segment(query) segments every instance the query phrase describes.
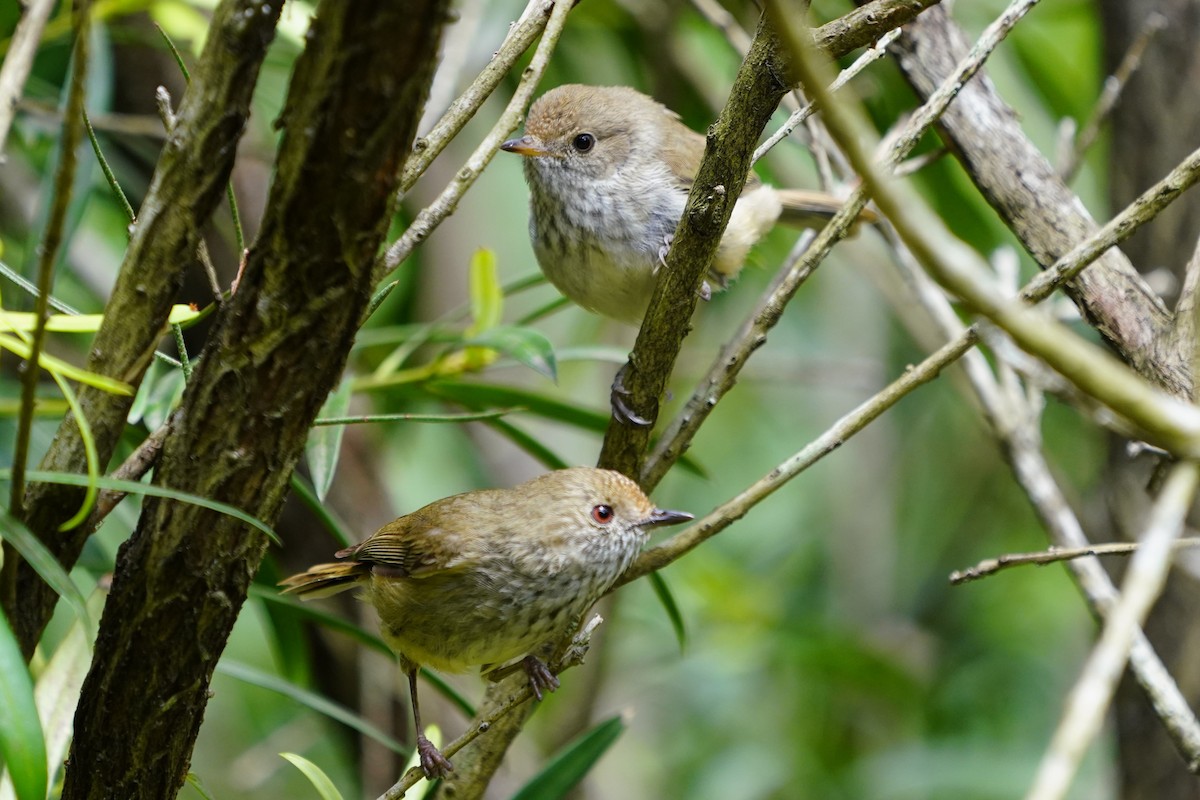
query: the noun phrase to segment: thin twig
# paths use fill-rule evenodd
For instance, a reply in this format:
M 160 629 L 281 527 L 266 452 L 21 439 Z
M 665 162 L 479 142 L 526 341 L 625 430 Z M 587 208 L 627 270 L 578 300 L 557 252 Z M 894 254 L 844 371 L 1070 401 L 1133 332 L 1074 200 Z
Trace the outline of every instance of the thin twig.
M 44 28 L 56 4 L 55 0 L 31 0 L 24 4 L 24 11 L 16 26 L 7 52 L 0 67 L 0 164 L 4 161 L 5 144 L 15 116 L 18 100 L 21 96 L 33 63 Z
M 507 701 L 496 708 L 483 718 L 477 717 L 473 726 L 457 738 L 443 747 L 441 751 L 445 757 L 450 758 L 481 735 L 489 731 L 496 722 L 533 698 L 533 689 L 527 683 L 508 697 Z M 564 653 L 551 664 L 551 670 L 556 676 L 575 666 L 581 665 L 588 650 L 592 635 L 603 620 L 599 615 L 595 615 L 571 637 Z M 378 800 L 397 800 L 404 797 L 406 791 L 425 778 L 420 767 L 414 767 L 406 772 L 397 783 L 388 789 Z
M 1041 566 L 1091 556 L 1116 555 L 1130 555 L 1137 551 L 1139 543 L 1125 542 L 1098 544 L 1077 548 L 1060 548 L 1054 547 L 1045 551 L 1007 554 L 994 558 L 986 559 L 969 568 L 952 572 L 949 578 L 951 584 L 958 585 L 988 577 L 1008 568 L 1027 565 Z M 1190 537 L 1176 540 L 1172 545 L 1172 551 L 1188 549 L 1200 546 L 1200 538 Z
M 435 201 L 420 212 L 399 239 L 389 247 L 376 266 L 377 278 L 396 268 L 446 217 L 453 213 L 461 199 L 495 155 L 501 143 L 517 128 L 547 65 L 565 24 L 566 18 L 572 6 L 572 0 L 557 0 L 537 49 L 518 86 L 505 110 L 487 135 Z
M 17 519 L 22 517 L 25 488 L 24 476 L 28 454 L 37 384 L 40 376 L 39 363 L 45 340 L 45 327 L 49 311 L 49 298 L 53 284 L 55 263 L 62 243 L 68 208 L 70 204 L 77 162 L 77 149 L 82 138 L 86 80 L 89 54 L 90 16 L 90 3 L 82 2 L 75 8 L 75 37 L 72 53 L 72 66 L 64 124 L 60 139 L 59 160 L 53 184 L 53 195 L 42 243 L 38 250 L 38 293 L 35 299 L 35 324 L 29 353 L 22 376 L 21 406 L 14 450 L 11 484 L 10 511 Z
M 841 71 L 829 89 L 834 93 L 869 65 L 884 56 L 887 48 L 901 34 L 898 28 L 887 33 L 872 47 L 865 52 L 848 67 Z M 809 103 L 791 114 L 785 123 L 756 149 L 752 157 L 752 163 L 756 163 L 768 152 L 781 141 L 789 136 L 798 126 L 806 121 L 816 110 L 815 104 Z
M 1150 514 L 1140 547 L 1131 560 L 1118 601 L 1107 617 L 1103 631 L 1068 698 L 1063 716 L 1027 795 L 1027 800 L 1057 800 L 1065 796 L 1087 748 L 1098 733 L 1128 658 L 1133 640 L 1162 589 L 1171 563 L 1172 544 L 1183 530 L 1185 517 L 1200 485 L 1200 465 L 1185 461 L 1172 469 Z
M 1122 92 L 1132 76 L 1140 66 L 1143 55 L 1155 36 L 1167 26 L 1167 19 L 1162 13 L 1155 11 L 1147 15 L 1143 25 L 1113 74 L 1105 80 L 1101 93 L 1089 117 L 1080 129 L 1059 168 L 1059 174 L 1065 183 L 1071 183 L 1082 164 L 1084 156 L 1098 138 L 1100 130 L 1110 116 Z
M 908 246 L 937 280 L 1002 328 L 1024 349 L 1037 355 L 1075 385 L 1133 423 L 1144 433 L 1142 437 L 1183 457 L 1200 457 L 1200 410 L 1169 395 L 1105 351 L 1059 325 L 1010 301 L 997 292 L 978 254 L 954 237 L 913 190 L 901 183 L 886 180 L 874 166 L 863 143 L 876 137 L 861 113 L 824 91 L 829 72 L 786 19 L 788 44 L 811 92 L 823 103 L 836 103 L 825 107 L 824 120 L 867 185 L 880 209 L 889 217 Z M 1014 3 L 989 31 L 1031 7 L 1034 0 Z
M 470 86 L 451 104 L 445 113 L 429 132 L 414 142 L 412 154 L 404 166 L 401 179 L 401 195 L 406 194 L 436 158 L 470 120 L 536 38 L 546 26 L 553 4 L 552 0 L 531 0 L 518 22 L 511 29 L 489 63 Z

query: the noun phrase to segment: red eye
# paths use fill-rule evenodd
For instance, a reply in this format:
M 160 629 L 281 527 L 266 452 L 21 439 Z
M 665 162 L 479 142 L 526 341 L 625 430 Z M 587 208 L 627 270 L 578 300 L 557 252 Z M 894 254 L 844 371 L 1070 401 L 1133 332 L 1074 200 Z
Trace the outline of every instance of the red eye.
M 597 522 L 603 524 L 607 524 L 613 519 L 614 515 L 613 509 L 608 505 L 602 504 L 594 507 L 591 512 L 592 518 Z

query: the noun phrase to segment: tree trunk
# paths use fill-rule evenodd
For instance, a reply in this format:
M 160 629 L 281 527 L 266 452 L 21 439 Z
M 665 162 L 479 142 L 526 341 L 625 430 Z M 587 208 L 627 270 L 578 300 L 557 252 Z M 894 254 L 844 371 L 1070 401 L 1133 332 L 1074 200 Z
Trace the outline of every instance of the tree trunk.
M 285 130 L 264 222 L 234 297 L 226 304 L 189 385 L 157 471 L 156 483 L 234 505 L 265 521 L 275 520 L 314 416 L 340 375 L 371 294 L 374 263 L 394 204 L 401 164 L 409 153 L 433 70 L 448 0 L 379 5 L 365 0 L 343 0 L 322 4 L 295 70 L 281 122 Z M 92 663 L 78 707 L 63 798 L 170 798 L 183 784 L 208 696 L 210 679 L 267 543 L 264 535 L 231 518 L 175 500 L 148 500 L 134 536 L 121 548 Z
M 1123 207 L 1200 145 L 1200 52 L 1195 45 L 1200 34 L 1200 0 L 1104 0 L 1100 4 L 1105 36 L 1105 73 L 1112 75 L 1154 12 L 1162 13 L 1167 24 L 1154 35 L 1114 111 L 1109 166 L 1109 195 L 1114 208 Z M 1132 800 L 1193 800 L 1200 797 L 1200 781 L 1187 770 L 1142 692 L 1127 678 L 1115 702 L 1122 781 L 1122 797 Z M 1200 606 L 1200 586 L 1186 573 L 1176 569 L 1146 625 L 1146 634 L 1194 708 L 1200 701 L 1200 628 L 1195 623 L 1195 609 Z M 1200 196 L 1193 191 L 1181 198 L 1122 246 L 1141 272 L 1164 268 L 1175 275 L 1178 286 L 1200 230 Z M 1107 495 L 1115 502 L 1144 503 L 1145 479 L 1125 457 L 1122 441 L 1111 459 Z M 1128 508 L 1114 508 L 1117 521 L 1129 518 Z M 1123 530 L 1123 534 L 1137 536 L 1137 531 Z

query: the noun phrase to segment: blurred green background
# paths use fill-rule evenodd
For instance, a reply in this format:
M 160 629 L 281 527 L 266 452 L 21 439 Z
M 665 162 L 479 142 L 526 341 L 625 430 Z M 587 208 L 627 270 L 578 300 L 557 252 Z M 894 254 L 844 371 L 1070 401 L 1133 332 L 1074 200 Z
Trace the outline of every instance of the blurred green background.
M 752 511 L 744 520 L 664 572 L 687 625 L 683 646 L 646 580 L 617 592 L 588 665 L 568 674 L 513 749 L 492 790 L 508 797 L 571 735 L 618 714 L 628 727 L 578 792 L 584 798 L 881 798 L 1011 798 L 1027 787 L 1091 637 L 1093 625 L 1063 569 L 1018 570 L 955 589 L 948 573 L 998 553 L 1041 549 L 1046 539 L 982 425 L 957 370 L 952 368 Z M 674 470 L 654 493 L 658 504 L 703 514 L 762 476 L 937 346 L 898 292 L 889 253 L 874 231 L 865 230 L 838 250 L 806 285 L 689 451 L 700 471 Z M 321 765 L 347 797 L 374 796 L 399 774 L 398 764 L 377 745 L 283 694 L 219 672 L 191 769 L 214 798 L 315 796 L 313 788 L 278 752 L 294 751 Z M 632 85 L 658 97 L 701 131 L 719 110 L 740 59 L 722 34 L 686 3 L 588 0 L 573 11 L 543 86 L 572 82 Z M 522 481 L 546 468 L 495 425 L 402 422 L 348 427 L 326 505 L 356 540 L 393 517 L 450 493 Z M 469 265 L 480 248 L 492 251 L 504 283 L 537 273 L 526 233 L 527 195 L 517 159 L 501 152 L 460 206 L 397 273 L 398 288 L 372 319 L 351 361 L 352 377 L 371 376 L 410 328 L 465 306 Z M 125 0 L 97 4 L 88 105 L 104 152 L 136 209 L 163 138 L 153 111 L 153 87 L 165 83 L 178 104 L 183 85 L 153 21 L 194 61 L 211 2 Z M 390 659 L 329 631 L 316 631 L 255 595 L 248 603 L 226 653 L 226 661 L 337 699 L 407 742 L 404 687 Z M 1100 85 L 1098 31 L 1091 2 L 1046 0 L 999 50 L 987 69 L 1043 151 L 1052 154 L 1059 120 L 1088 114 Z M 49 194 L 70 39 L 65 8 L 59 10 L 43 43 L 0 172 L 0 260 L 30 278 Z M 599 413 L 606 412 L 609 382 L 636 331 L 569 307 L 534 323 L 559 354 L 558 382 L 503 360 L 464 380 L 516 387 Z M 69 232 L 54 295 L 84 311 L 100 312 L 126 243 L 126 223 L 85 142 Z M 269 184 L 277 117 L 312 5 L 293 2 L 264 68 L 234 182 L 250 239 Z M 671 385 L 668 419 L 759 296 L 797 235 L 777 230 L 733 287 L 700 308 Z M 484 65 L 523 6 L 514 0 L 465 1 L 451 28 L 423 130 Z M 1013 242 L 950 158 L 920 172 L 918 185 L 952 230 L 986 255 Z M 1086 498 L 1103 457 L 1104 443 L 1094 429 L 1051 401 L 1043 431 L 1053 465 Z M 278 527 L 283 540 L 260 577 L 264 595 L 280 575 L 327 557 L 340 546 L 300 503 L 292 503 Z M 493 123 L 516 83 L 511 76 L 405 199 L 395 233 L 444 186 Z M 505 420 L 571 464 L 594 464 L 600 436 L 560 421 L 518 412 Z M 914 106 L 912 95 L 885 58 L 850 84 L 883 130 Z M 87 594 L 106 571 L 137 520 L 132 500 L 108 520 L 73 575 Z M 353 394 L 355 413 L 461 411 L 412 383 Z M 790 141 L 770 154 L 758 171 L 779 185 L 816 185 L 808 150 Z M 14 356 L 0 356 L 2 459 L 10 459 L 18 394 Z M 1110 743 L 1093 752 L 1073 797 L 1111 798 Z M 238 264 L 227 211 L 220 211 L 208 240 L 225 287 Z M 1074 185 L 1094 215 L 1105 215 L 1101 146 Z M 556 298 L 543 284 L 505 299 L 504 320 L 511 323 Z M 956 18 L 975 35 L 1005 4 L 982 0 L 955 5 Z M 431 698 L 429 716 L 450 738 L 467 722 L 450 704 Z M 56 335 L 51 351 L 80 364 L 86 357 L 87 337 Z M 151 422 L 180 382 L 165 369 L 154 374 Z M 51 402 L 35 427 L 35 447 L 45 448 L 63 410 Z M 34 666 L 43 666 L 71 622 L 61 610 Z M 212 294 L 197 272 L 179 302 L 209 303 Z M 29 310 L 30 297 L 5 280 L 4 308 Z M 0 53 L 16 21 L 15 3 L 0 7 Z M 848 4 L 816 0 L 813 13 L 822 20 L 843 14 Z M 482 691 L 477 677 L 450 679 L 471 700 Z M 328 605 L 374 629 L 366 610 Z M 741 23 L 753 29 L 754 8 L 731 5 Z M 188 345 L 198 352 L 204 331 L 192 330 Z M 145 433 L 131 425 L 130 446 Z

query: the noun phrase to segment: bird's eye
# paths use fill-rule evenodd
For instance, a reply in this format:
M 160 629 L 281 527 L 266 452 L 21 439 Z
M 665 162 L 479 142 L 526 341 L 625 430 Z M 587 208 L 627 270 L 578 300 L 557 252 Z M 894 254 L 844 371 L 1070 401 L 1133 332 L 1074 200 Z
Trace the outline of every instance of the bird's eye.
M 605 524 L 609 523 L 614 517 L 614 513 L 612 507 L 604 504 L 594 506 L 591 512 L 592 517 L 597 523 Z
M 574 149 L 581 153 L 589 152 L 594 146 L 596 142 L 594 135 L 587 133 L 580 133 L 573 138 L 572 145 Z

